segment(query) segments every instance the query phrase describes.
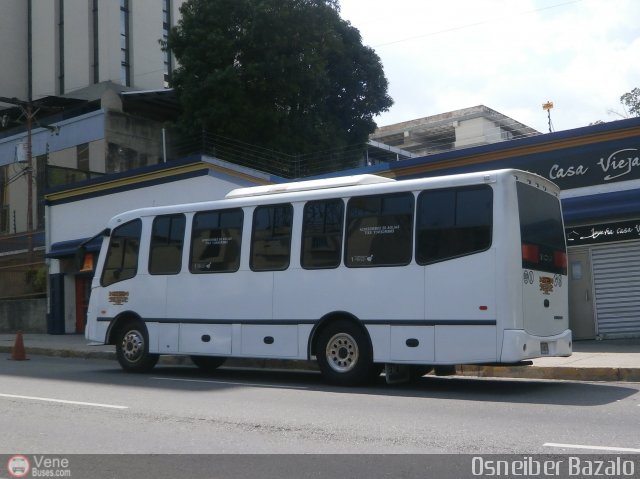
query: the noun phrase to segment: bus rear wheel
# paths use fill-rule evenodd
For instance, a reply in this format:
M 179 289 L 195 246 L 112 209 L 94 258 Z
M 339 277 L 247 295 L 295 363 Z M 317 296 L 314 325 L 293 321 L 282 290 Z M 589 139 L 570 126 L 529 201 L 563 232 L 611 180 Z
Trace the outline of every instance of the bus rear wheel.
M 316 344 L 316 355 L 319 367 L 324 377 L 331 383 L 343 386 L 359 386 L 372 382 L 376 376 L 380 374 L 380 369 L 374 365 L 372 351 L 366 334 L 361 327 L 349 321 L 337 320 L 329 325 L 320 332 Z
M 160 355 L 149 353 L 148 333 L 146 327 L 142 321 L 138 320 L 134 320 L 126 323 L 121 327 L 116 338 L 116 356 L 120 365 L 125 371 L 142 373 L 150 371 L 156 364 Z
M 208 356 L 198 356 L 194 355 L 190 357 L 193 363 L 199 368 L 205 371 L 213 371 L 223 365 L 227 358 L 226 357 Z

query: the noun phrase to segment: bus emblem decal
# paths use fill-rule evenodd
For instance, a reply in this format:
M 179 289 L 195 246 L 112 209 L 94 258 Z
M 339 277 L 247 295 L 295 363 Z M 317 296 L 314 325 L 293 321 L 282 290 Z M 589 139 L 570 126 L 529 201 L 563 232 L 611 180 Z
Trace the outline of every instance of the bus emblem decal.
M 553 278 L 544 276 L 541 276 L 539 282 L 540 286 L 540 290 L 546 295 L 548 295 L 553 291 L 554 287 Z
M 108 301 L 115 305 L 121 305 L 128 302 L 129 298 L 129 291 L 109 291 L 108 296 Z

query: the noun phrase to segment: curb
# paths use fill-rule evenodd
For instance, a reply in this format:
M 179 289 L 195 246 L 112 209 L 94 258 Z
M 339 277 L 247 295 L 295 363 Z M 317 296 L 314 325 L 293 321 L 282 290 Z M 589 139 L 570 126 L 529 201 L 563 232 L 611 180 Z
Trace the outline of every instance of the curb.
M 632 368 L 600 367 L 594 368 L 519 366 L 486 366 L 464 365 L 456 367 L 456 375 L 462 376 L 554 380 L 592 381 L 615 382 L 640 382 L 640 368 Z M 312 371 L 320 371 L 314 361 L 241 358 L 233 358 L 225 362 L 225 367 L 234 368 L 269 369 Z M 115 352 L 107 351 L 90 351 L 67 349 L 59 349 L 36 347 L 28 347 L 28 353 L 33 355 L 68 358 L 116 360 Z M 190 359 L 186 356 L 162 356 L 158 364 L 171 365 L 186 365 L 191 364 Z M 11 354 L 12 347 L 0 346 L 0 353 L 6 353 Z
M 600 367 L 593 368 L 587 367 L 583 368 L 567 367 L 544 367 L 536 366 L 514 367 L 488 366 L 478 366 L 469 365 L 457 367 L 457 374 L 464 376 L 491 377 L 560 380 L 587 381 L 626 382 L 640 382 L 640 369 L 632 368 Z

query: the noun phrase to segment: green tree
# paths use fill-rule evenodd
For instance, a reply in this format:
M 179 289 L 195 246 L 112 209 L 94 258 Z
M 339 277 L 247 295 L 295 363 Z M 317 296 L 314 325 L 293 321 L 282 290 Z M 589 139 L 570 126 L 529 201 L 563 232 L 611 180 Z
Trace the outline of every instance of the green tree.
M 180 99 L 184 112 L 180 125 L 193 133 L 205 130 L 226 137 L 293 155 L 304 155 L 325 150 L 352 149 L 353 145 L 363 145 L 376 126 L 373 117 L 389 108 L 393 102 L 387 93 L 388 84 L 379 57 L 371 48 L 363 45 L 359 31 L 339 16 L 338 0 L 188 0 L 181 8 L 181 20 L 170 33 L 163 48 L 171 50 L 180 65 L 173 76 L 172 83 Z
M 640 117 L 640 88 L 635 87 L 631 92 L 628 92 L 621 96 L 620 99 L 621 103 L 626 107 L 630 114 L 635 116 Z

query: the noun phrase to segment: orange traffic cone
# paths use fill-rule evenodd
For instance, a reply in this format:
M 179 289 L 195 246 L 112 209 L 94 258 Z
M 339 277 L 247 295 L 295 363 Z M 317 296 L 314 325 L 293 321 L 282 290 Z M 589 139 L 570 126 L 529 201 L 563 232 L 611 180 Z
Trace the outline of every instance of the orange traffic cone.
M 15 342 L 10 359 L 13 360 L 20 361 L 27 360 L 24 344 L 23 337 L 23 333 L 20 329 L 17 333 Z

